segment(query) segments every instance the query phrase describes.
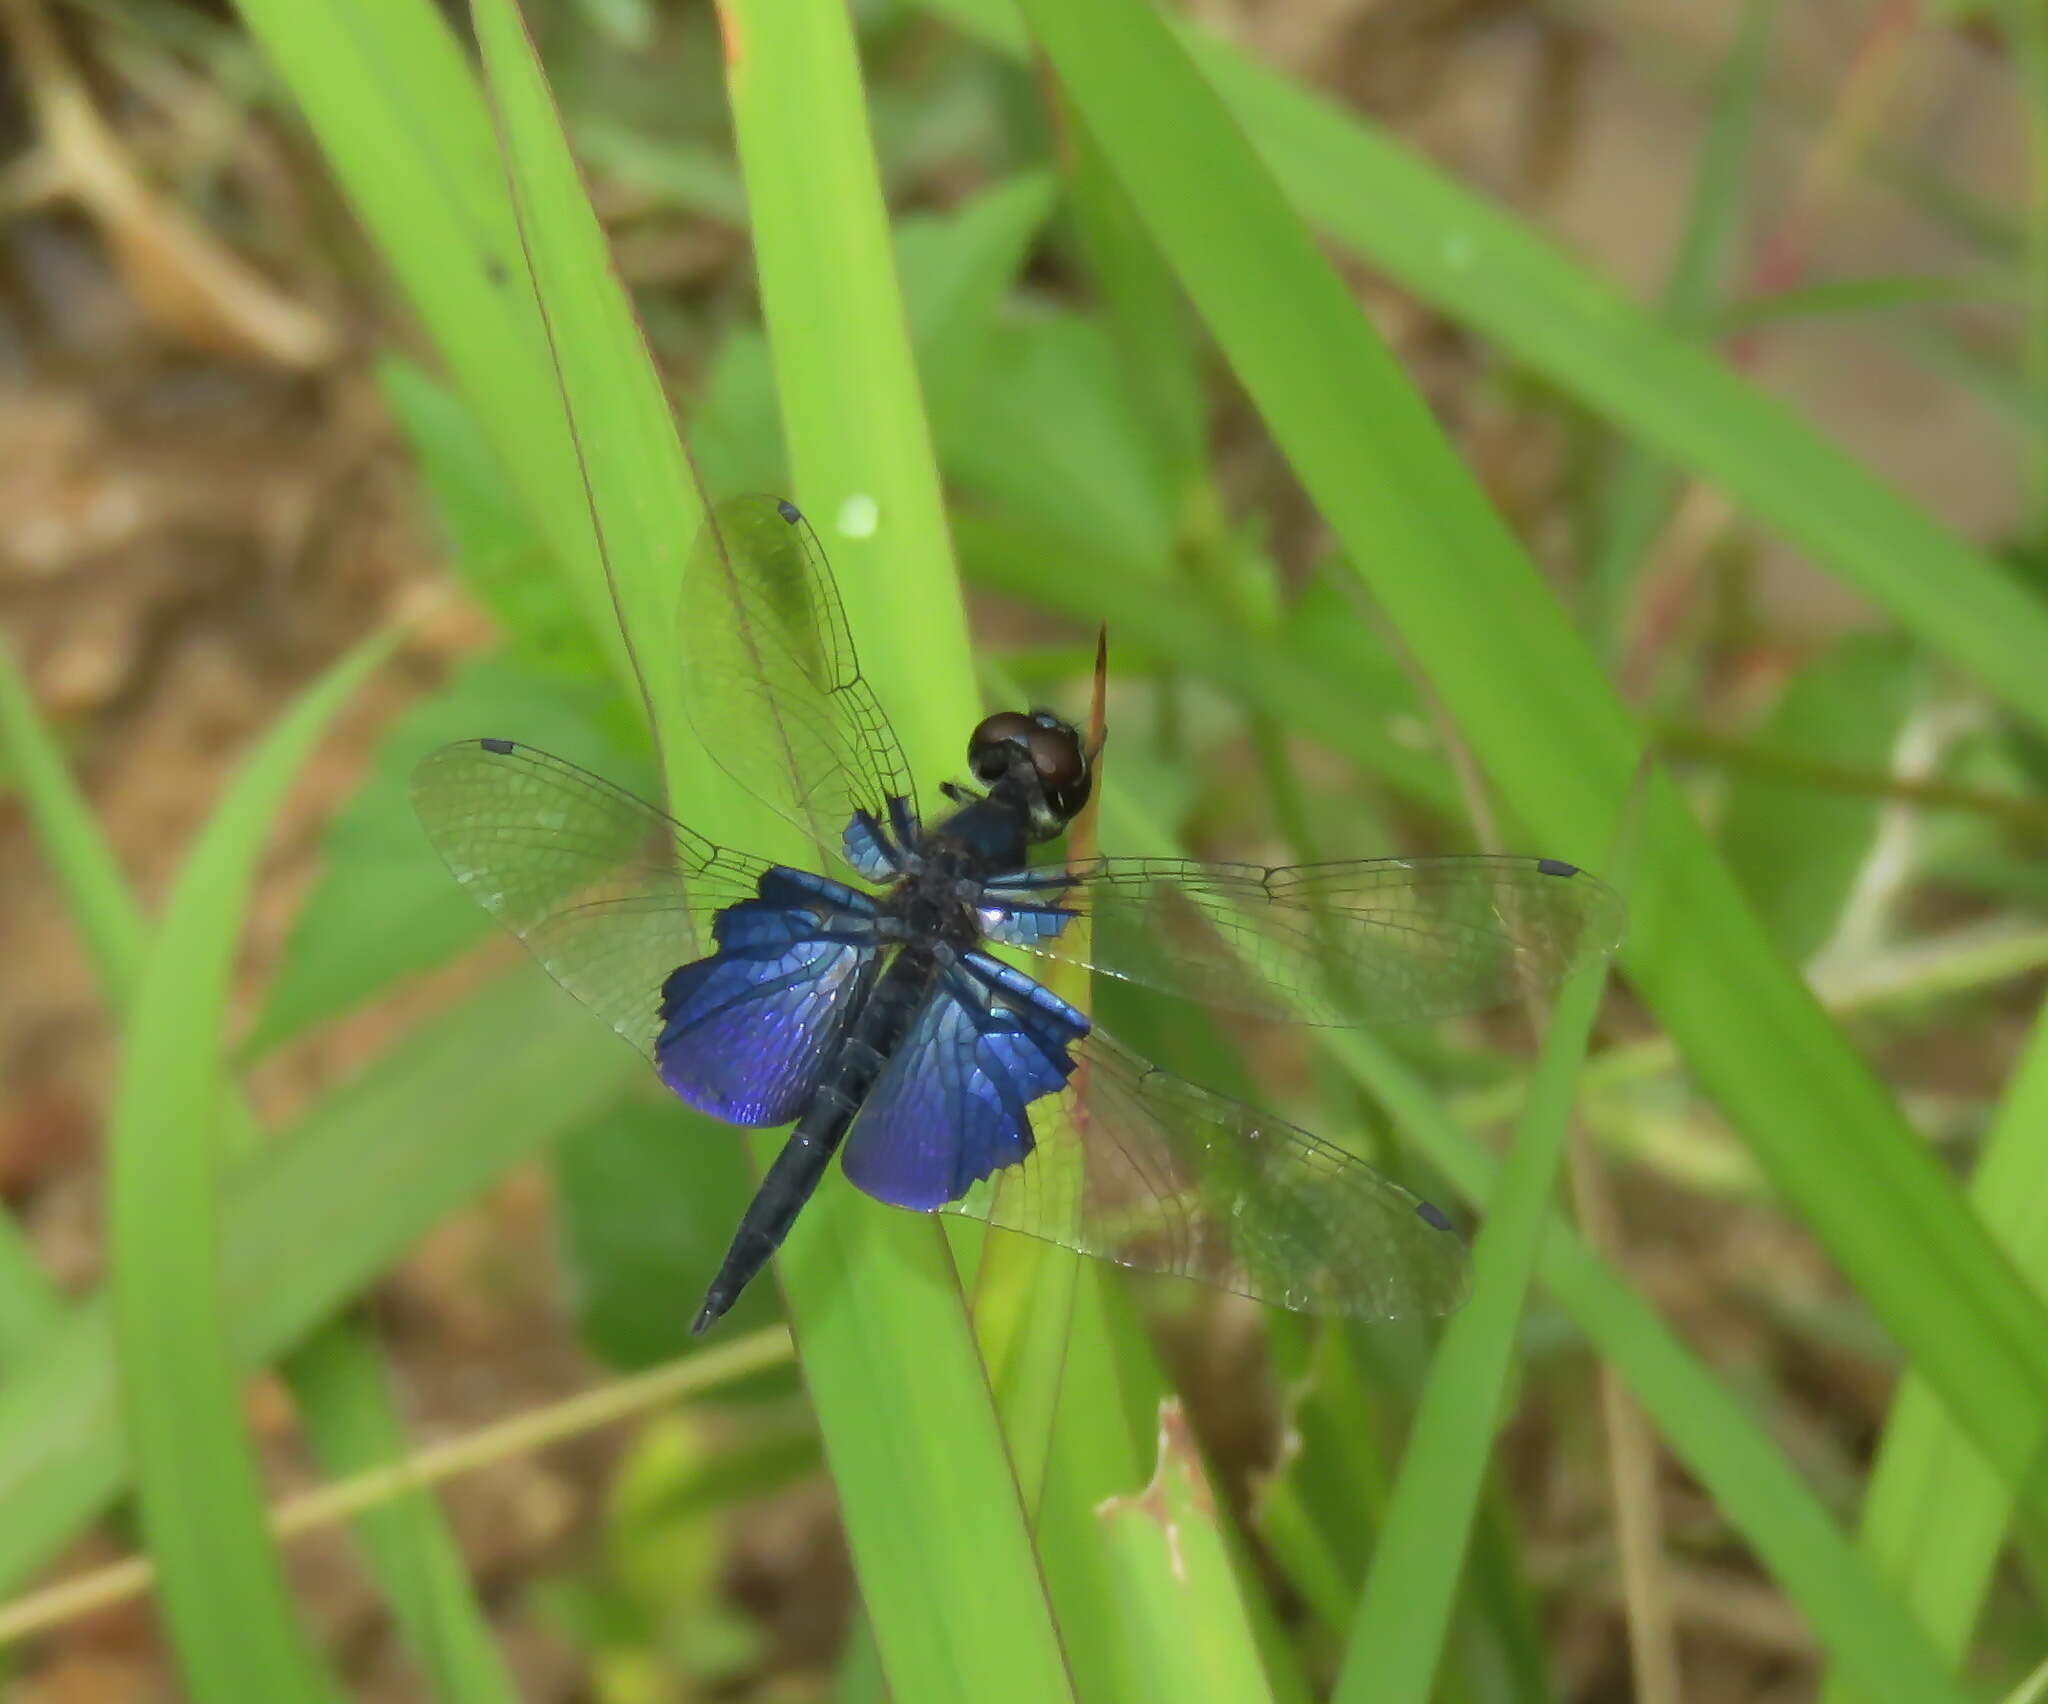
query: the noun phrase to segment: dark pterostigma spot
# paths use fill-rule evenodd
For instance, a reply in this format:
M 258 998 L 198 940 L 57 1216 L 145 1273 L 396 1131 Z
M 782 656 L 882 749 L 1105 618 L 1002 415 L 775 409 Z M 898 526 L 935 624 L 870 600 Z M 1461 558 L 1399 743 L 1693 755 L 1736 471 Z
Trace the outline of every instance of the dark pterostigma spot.
M 1558 877 L 1572 877 L 1581 873 L 1580 868 L 1568 862 L 1543 857 L 1536 862 L 1539 872 L 1546 875 Z
M 515 748 L 515 741 L 493 738 L 482 738 L 478 742 L 483 749 L 498 755 L 510 755 Z
M 778 511 L 783 519 L 788 523 L 794 525 L 802 519 L 801 511 L 790 501 L 783 499 L 778 502 Z
M 1450 1232 L 1453 1228 L 1452 1222 L 1446 1214 L 1431 1202 L 1424 1200 L 1416 1202 L 1416 1214 L 1434 1229 Z

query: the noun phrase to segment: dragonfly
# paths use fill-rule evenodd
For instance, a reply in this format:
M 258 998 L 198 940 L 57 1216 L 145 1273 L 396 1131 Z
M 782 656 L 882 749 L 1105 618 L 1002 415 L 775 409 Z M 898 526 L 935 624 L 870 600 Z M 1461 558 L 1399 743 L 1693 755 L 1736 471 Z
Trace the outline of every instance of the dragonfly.
M 973 784 L 944 782 L 939 814 L 923 814 L 896 735 L 858 661 L 840 598 L 812 527 L 788 500 L 752 494 L 713 507 L 686 562 L 679 599 L 684 702 L 692 729 L 726 773 L 797 825 L 819 854 L 813 870 L 726 848 L 596 774 L 510 738 L 471 738 L 430 753 L 416 769 L 412 798 L 428 835 L 457 880 L 566 989 L 648 1057 L 665 1086 L 690 1107 L 739 1127 L 795 1127 L 760 1183 L 692 1324 L 709 1329 L 776 1252 L 835 1157 L 856 1189 L 897 1209 L 958 1214 L 1133 1268 L 1196 1279 L 1285 1309 L 1377 1320 L 1448 1313 L 1468 1289 L 1468 1255 L 1450 1216 L 1334 1142 L 1154 1066 L 1000 951 L 1012 948 L 1224 1012 L 1318 1024 L 1377 1025 L 1481 1010 L 1558 981 L 1616 946 L 1623 916 L 1616 893 L 1576 865 L 1550 858 L 1473 855 L 1294 864 L 1054 855 L 1051 848 L 1091 797 L 1096 756 L 1075 725 L 1047 709 L 997 711 L 971 729 L 965 753 Z

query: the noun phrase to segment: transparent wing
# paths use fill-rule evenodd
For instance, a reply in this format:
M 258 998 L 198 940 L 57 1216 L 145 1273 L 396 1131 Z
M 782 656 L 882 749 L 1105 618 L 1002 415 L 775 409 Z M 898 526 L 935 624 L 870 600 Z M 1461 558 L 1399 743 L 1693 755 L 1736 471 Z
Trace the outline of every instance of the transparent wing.
M 1007 914 L 990 925 L 991 937 L 1220 1009 L 1318 1024 L 1367 1025 L 1483 1010 L 1552 984 L 1619 945 L 1625 910 L 1615 891 L 1573 865 L 1550 859 L 1463 856 L 1326 863 L 1277 868 L 1246 864 L 1107 858 L 1031 871 L 990 887 L 989 904 Z M 1092 920 L 1085 938 L 1062 920 L 1080 913 Z
M 520 940 L 559 983 L 652 1059 L 660 1030 L 663 984 L 677 968 L 716 951 L 711 924 L 717 911 L 755 896 L 768 863 L 715 846 L 647 803 L 564 760 L 507 740 L 469 740 L 439 749 L 422 760 L 412 780 L 412 801 L 428 835 L 463 888 Z
M 812 528 L 792 503 L 757 493 L 729 499 L 710 510 L 686 568 L 680 608 L 686 709 L 699 738 L 727 774 L 799 827 L 835 861 L 843 859 L 841 837 L 858 808 L 885 822 L 890 797 L 913 798 L 910 777 L 893 730 L 861 672 L 836 588 Z
M 1148 1064 L 1095 1028 L 1072 1046 L 1076 1067 L 1064 1089 L 1029 1106 L 1034 1147 L 1022 1162 L 993 1172 L 944 1209 L 1130 1267 L 1198 1279 L 1291 1310 L 1379 1320 L 1438 1315 L 1457 1307 L 1468 1290 L 1465 1246 L 1440 1211 L 1340 1148 L 1269 1114 L 1214 1094 Z

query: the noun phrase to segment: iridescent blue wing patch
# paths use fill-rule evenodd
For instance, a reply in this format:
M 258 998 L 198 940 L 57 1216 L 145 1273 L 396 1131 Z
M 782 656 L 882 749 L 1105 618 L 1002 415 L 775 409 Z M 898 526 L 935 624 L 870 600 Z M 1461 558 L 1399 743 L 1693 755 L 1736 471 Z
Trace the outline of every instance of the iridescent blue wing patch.
M 773 1126 L 794 1121 L 807 1106 L 879 962 L 881 946 L 872 907 L 865 897 L 807 874 L 776 868 L 761 876 L 758 897 L 721 910 L 712 924 L 718 951 L 674 970 L 661 986 L 661 1029 L 653 1052 L 661 1078 L 682 1100 L 711 1115 L 744 1126 Z
M 895 796 L 888 801 L 888 821 L 886 825 L 867 809 L 857 810 L 843 832 L 841 850 L 848 864 L 864 878 L 880 885 L 894 882 L 911 867 L 912 849 L 918 842 L 921 827 L 907 799 Z
M 858 1113 L 844 1148 L 843 1167 L 849 1179 L 867 1194 L 890 1205 L 928 1211 L 957 1199 L 980 1181 L 1027 1158 L 1034 1142 L 1028 1107 L 1063 1088 L 1073 1068 L 1070 1045 L 1087 1031 L 1087 1020 L 1051 995 L 1010 1005 L 991 1001 L 986 983 L 955 970 L 932 991 Z M 1026 977 L 1009 972 L 1025 988 L 1036 988 Z
M 1051 904 L 1014 902 L 1000 895 L 984 890 L 979 916 L 984 938 L 994 943 L 1035 949 L 1044 948 L 1064 931 L 1077 913 L 1071 909 Z
M 1028 1149 L 1015 1164 L 988 1171 L 943 1208 L 1136 1269 L 1193 1278 L 1289 1309 L 1376 1319 L 1438 1315 L 1456 1307 L 1467 1291 L 1467 1254 L 1447 1215 L 1339 1147 L 1275 1117 L 1154 1068 L 1094 1027 L 1068 1047 L 1073 1072 L 1060 1090 L 1030 1103 Z M 921 1107 L 901 1145 L 910 1150 L 935 1113 Z

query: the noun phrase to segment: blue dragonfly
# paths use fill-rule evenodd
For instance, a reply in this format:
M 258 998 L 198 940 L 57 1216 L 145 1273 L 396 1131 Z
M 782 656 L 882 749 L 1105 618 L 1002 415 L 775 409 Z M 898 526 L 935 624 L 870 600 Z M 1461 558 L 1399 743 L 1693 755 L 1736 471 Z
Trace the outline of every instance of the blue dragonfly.
M 944 784 L 945 814 L 926 819 L 888 719 L 860 670 L 834 583 L 810 526 L 790 502 L 745 495 L 714 508 L 685 568 L 680 620 L 692 727 L 727 773 L 805 830 L 827 874 L 726 849 L 586 770 L 508 738 L 473 738 L 433 752 L 418 766 L 412 795 L 427 832 L 456 878 L 562 985 L 650 1058 L 665 1085 L 690 1106 L 737 1126 L 796 1126 L 753 1198 L 693 1323 L 700 1333 L 721 1316 L 779 1246 L 837 1152 L 852 1184 L 892 1207 L 960 1214 L 1134 1268 L 1191 1277 L 1288 1309 L 1382 1319 L 1448 1312 L 1466 1293 L 1467 1254 L 1448 1216 L 1334 1143 L 1148 1064 L 1081 1011 L 989 950 L 1009 946 L 1229 1012 L 1319 1024 L 1380 1024 L 1478 1010 L 1552 983 L 1616 945 L 1623 914 L 1613 891 L 1574 865 L 1547 858 L 1464 856 L 1294 865 L 1043 855 L 1089 799 L 1093 756 L 1073 724 L 1044 709 L 988 715 L 969 734 L 966 763 L 976 785 Z

